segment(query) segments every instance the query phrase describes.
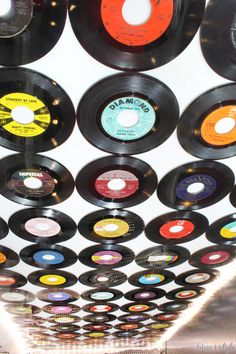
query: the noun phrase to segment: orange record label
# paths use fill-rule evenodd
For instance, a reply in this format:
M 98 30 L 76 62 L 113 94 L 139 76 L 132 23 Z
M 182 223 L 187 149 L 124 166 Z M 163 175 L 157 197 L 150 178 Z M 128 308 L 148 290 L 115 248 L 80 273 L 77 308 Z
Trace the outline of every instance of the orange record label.
M 1 264 L 5 263 L 7 259 L 6 255 L 1 252 L 0 253 L 0 264 Z
M 208 115 L 206 117 L 203 122 L 201 126 L 201 136 L 203 140 L 204 140 L 209 144 L 213 145 L 222 146 L 230 144 L 235 143 L 236 139 L 236 106 L 230 105 L 226 105 L 228 106 L 221 107 L 215 110 Z M 216 131 L 216 124 L 221 120 L 225 118 L 230 118 L 235 120 L 235 126 L 229 132 L 225 133 L 220 133 Z
M 126 21 L 123 15 L 123 10 L 126 0 L 102 0 L 101 5 L 101 15 L 103 23 L 108 33 L 117 41 L 129 46 L 143 46 L 155 41 L 163 35 L 171 23 L 174 11 L 174 0 L 150 0 L 151 10 L 149 18 L 143 23 L 136 25 L 131 24 Z

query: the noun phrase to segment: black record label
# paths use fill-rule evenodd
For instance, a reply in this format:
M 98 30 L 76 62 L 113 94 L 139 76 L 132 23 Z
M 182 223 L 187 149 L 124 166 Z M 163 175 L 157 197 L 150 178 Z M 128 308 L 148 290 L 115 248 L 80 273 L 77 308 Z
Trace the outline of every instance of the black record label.
M 95 287 L 99 287 L 99 288 L 103 286 L 109 287 L 121 285 L 123 283 L 127 280 L 127 276 L 123 273 L 118 271 L 112 270 L 107 271 L 107 270 L 102 269 L 95 271 L 97 270 L 87 272 L 83 274 L 79 277 L 79 281 L 83 284 L 89 286 Z
M 63 305 L 68 303 L 71 302 L 78 300 L 79 296 L 79 295 L 77 292 L 70 290 L 59 288 L 55 289 L 45 290 L 42 290 L 39 292 L 37 294 L 38 299 L 42 301 L 48 302 L 59 305 L 63 304 Z
M 22 275 L 13 271 L 8 270 L 4 269 L 5 270 L 0 270 L 0 289 L 4 289 L 5 288 L 9 289 L 22 287 L 23 286 L 27 283 L 27 279 Z
M 137 215 L 131 212 L 123 210 L 101 210 L 90 214 L 81 219 L 78 226 L 79 233 L 86 238 L 92 241 L 106 244 L 119 243 L 129 241 L 135 238 L 141 234 L 144 228 L 144 223 L 142 219 Z
M 200 266 L 213 268 L 222 266 L 234 260 L 236 254 L 235 252 L 235 248 L 231 246 L 218 245 L 216 246 L 211 246 L 200 250 L 196 252 L 190 257 L 189 261 L 190 265 L 194 266 L 195 267 L 202 267 Z
M 19 263 L 19 256 L 12 250 L 6 247 L 0 245 L 0 269 L 9 268 L 14 266 Z
M 236 154 L 236 101 L 235 97 L 236 93 L 236 84 L 228 84 L 211 89 L 193 101 L 187 108 L 182 115 L 178 127 L 178 138 L 180 143 L 185 150 L 195 156 L 204 159 L 220 159 L 232 157 Z
M 144 271 L 138 272 L 130 276 L 128 280 L 131 285 L 141 287 L 146 287 L 144 288 L 150 287 L 161 286 L 169 283 L 174 280 L 175 276 L 172 272 L 164 270 L 157 271 L 155 270 L 146 270 L 148 271 Z
M 61 1 L 56 6 L 52 6 L 51 1 L 47 0 L 45 1 L 19 0 L 7 2 L 3 8 L 0 17 L 0 64 L 2 65 L 17 66 L 29 63 L 39 59 L 50 51 L 55 45 L 59 39 L 63 31 L 66 19 L 67 3 L 66 1 Z
M 86 139 L 92 144 L 104 151 L 124 155 L 129 154 L 130 155 L 141 153 L 152 149 L 162 144 L 173 132 L 177 124 L 179 115 L 179 110 L 178 103 L 172 91 L 163 83 L 151 77 L 141 74 L 119 74 L 105 79 L 96 84 L 87 91 L 80 102 L 77 112 L 77 117 L 79 128 Z
M 153 0 L 149 1 L 149 7 L 146 3 L 142 3 L 138 19 L 131 16 L 136 9 L 136 3 L 128 3 L 123 0 L 100 0 L 95 3 L 91 0 L 85 1 L 69 0 L 69 14 L 72 27 L 76 36 L 86 51 L 96 59 L 106 65 L 120 70 L 141 71 L 155 68 L 161 66 L 177 57 L 188 45 L 193 38 L 199 27 L 204 13 L 205 1 L 201 0 L 197 3 L 193 0 L 188 1 L 174 0 L 157 1 Z
M 155 172 L 148 164 L 141 160 L 129 157 L 109 156 L 107 157 L 98 159 L 85 166 L 78 174 L 76 180 L 76 187 L 79 194 L 87 201 L 98 206 L 111 209 L 114 208 L 120 208 L 133 206 L 143 202 L 153 194 L 157 186 L 157 177 Z
M 234 174 L 230 168 L 218 162 L 207 160 L 197 161 L 180 166 L 170 172 L 160 181 L 158 191 L 157 193 L 159 198 L 162 203 L 171 208 L 182 210 L 192 210 L 207 207 L 221 200 L 232 190 L 234 182 Z
M 213 223 L 210 226 L 207 230 L 206 234 L 206 238 L 211 242 L 218 244 L 223 244 L 228 245 L 235 244 L 236 242 L 236 214 L 231 214 L 217 220 Z
M 1 194 L 8 199 L 24 205 L 37 206 L 46 206 L 60 203 L 68 198 L 72 194 L 74 187 L 74 181 L 72 176 L 66 168 L 56 161 L 41 155 L 31 154 L 27 155 L 21 154 L 6 156 L 0 162 L 0 167 L 1 171 L 0 175 L 1 185 Z
M 191 304 L 191 302 L 182 300 L 180 301 L 170 301 L 162 304 L 157 308 L 161 311 L 170 312 L 181 312 L 188 308 L 189 304 Z
M 181 274 L 176 277 L 175 281 L 178 285 L 189 286 L 195 286 L 207 284 L 215 280 L 219 274 L 218 270 L 201 267 L 201 268 L 185 272 Z
M 208 226 L 208 221 L 206 217 L 198 213 L 190 212 L 184 212 L 178 211 L 165 214 L 158 217 L 148 223 L 145 229 L 145 234 L 147 238 L 156 243 L 163 244 L 178 244 L 187 242 L 191 241 L 195 239 L 205 232 Z
M 54 272 L 52 269 L 52 272 L 48 271 L 37 271 L 29 274 L 28 278 L 29 282 L 35 285 L 48 288 L 55 287 L 68 287 L 73 285 L 77 283 L 77 278 L 72 274 L 68 272 L 56 270 Z

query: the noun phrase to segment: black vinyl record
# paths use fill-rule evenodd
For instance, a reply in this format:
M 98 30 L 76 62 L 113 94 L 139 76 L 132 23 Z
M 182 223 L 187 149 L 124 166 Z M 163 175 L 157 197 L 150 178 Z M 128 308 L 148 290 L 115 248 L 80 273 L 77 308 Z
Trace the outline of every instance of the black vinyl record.
M 19 258 L 18 254 L 12 250 L 6 247 L 0 245 L 0 269 L 9 268 L 13 267 L 18 264 L 20 259 Z
M 83 321 L 91 323 L 103 323 L 115 321 L 117 317 L 114 315 L 109 314 L 105 313 L 107 314 L 93 314 L 87 315 L 83 317 Z
M 104 331 L 92 331 L 88 332 L 84 332 L 83 335 L 84 337 L 88 337 L 94 339 L 96 342 L 97 344 L 98 337 L 100 342 L 101 338 L 103 338 L 111 335 L 110 334 L 107 330 L 106 332 Z
M 138 236 L 143 232 L 144 227 L 144 223 L 142 219 L 136 214 L 129 211 L 123 210 L 106 210 L 100 210 L 87 215 L 81 219 L 78 225 L 78 229 L 80 234 L 89 240 L 95 242 L 106 244 L 120 243 L 132 240 Z
M 210 242 L 218 244 L 228 245 L 232 245 L 236 243 L 236 215 L 235 213 L 223 217 L 217 220 L 211 224 L 207 230 L 206 235 L 206 237 Z
M 158 308 L 160 311 L 171 312 L 181 312 L 188 308 L 188 307 L 191 303 L 190 301 L 186 301 L 182 300 L 180 301 L 170 301 L 162 304 L 158 306 Z
M 74 339 L 80 337 L 78 336 L 82 335 L 77 332 L 73 332 L 74 331 L 70 332 L 58 332 L 52 335 L 55 339 L 56 338 L 60 339 L 64 341 L 65 339 L 66 341 L 69 340 Z
M 20 316 L 22 317 L 14 316 L 16 317 L 12 317 L 13 322 L 17 324 L 22 326 L 25 325 L 41 325 L 45 323 L 46 321 L 46 319 L 39 316 Z
M 64 315 L 55 315 L 48 317 L 47 318 L 47 322 L 56 324 L 60 325 L 67 324 L 65 325 L 70 325 L 78 322 L 82 319 L 81 318 L 75 315 L 66 315 L 62 314 Z
M 128 292 L 124 294 L 124 296 L 127 300 L 134 301 L 152 301 L 164 297 L 166 293 L 163 289 L 152 288 L 148 287 L 150 288 L 137 288 Z
M 6 7 L 5 11 L 0 17 L 0 65 L 13 66 L 23 65 L 38 60 L 52 50 L 58 41 L 63 31 L 65 25 L 67 9 L 67 1 L 63 0 L 53 6 L 51 0 L 42 0 L 38 1 L 26 0 L 17 0 L 13 1 L 10 1 L 10 6 Z
M 7 224 L 0 216 L 0 239 L 2 239 L 6 237 L 9 231 L 9 229 Z
M 170 323 L 166 322 L 165 323 L 163 322 L 151 322 L 153 323 L 146 324 L 145 327 L 150 330 L 157 331 L 159 333 L 167 329 L 173 325 L 170 321 Z
M 92 0 L 69 0 L 69 14 L 72 27 L 75 34 L 78 40 L 87 52 L 97 60 L 106 65 L 119 70 L 142 71 L 157 68 L 169 62 L 179 55 L 189 44 L 195 35 L 199 27 L 203 17 L 205 5 L 205 0 L 175 0 L 159 1 L 151 0 L 150 9 L 148 9 L 150 15 L 133 24 L 133 19 L 129 20 L 125 19 L 123 9 L 124 11 L 125 1 L 111 0 L 100 0 L 95 2 Z M 128 8 L 128 17 L 137 7 L 136 2 L 133 2 L 133 8 Z M 139 12 L 146 13 L 146 8 L 142 12 L 142 6 Z
M 71 217 L 57 210 L 50 209 L 46 208 L 27 208 L 19 211 L 13 214 L 9 219 L 9 226 L 12 232 L 19 237 L 23 239 L 31 242 L 52 244 L 61 242 L 66 241 L 75 235 L 77 229 L 76 224 Z
M 99 302 L 110 301 L 114 301 L 119 299 L 123 297 L 123 293 L 121 291 L 113 289 L 105 288 L 98 288 L 100 289 L 95 289 L 89 290 L 81 294 L 81 298 L 87 301 L 93 301 L 99 303 Z
M 120 321 L 128 323 L 134 323 L 146 321 L 150 319 L 150 315 L 142 313 L 136 313 L 134 314 L 127 314 L 119 316 L 118 319 Z
M 158 246 L 146 249 L 138 254 L 135 259 L 136 263 L 140 266 L 144 268 L 153 269 L 151 270 L 157 269 L 155 270 L 167 268 L 174 267 L 183 263 L 190 257 L 190 253 L 188 249 L 180 246 L 174 246 L 164 245 L 162 246 Z
M 66 303 L 62 303 L 64 304 L 57 304 L 47 305 L 42 308 L 42 311 L 52 315 L 66 315 L 64 316 L 70 315 L 76 313 L 80 311 L 80 307 L 79 306 Z
M 157 271 L 155 269 L 151 270 L 147 270 L 138 272 L 132 275 L 128 278 L 128 281 L 131 285 L 139 287 L 143 287 L 147 288 L 152 287 L 165 285 L 169 283 L 175 279 L 175 274 L 169 271 L 163 270 Z
M 232 246 L 218 245 L 216 246 L 210 246 L 206 248 L 198 250 L 198 251 L 193 254 L 192 255 L 189 260 L 190 265 L 191 265 L 195 267 L 207 267 L 211 268 L 220 267 L 224 265 L 229 263 L 234 260 L 236 255 L 236 251 L 234 247 Z
M 0 289 L 9 289 L 18 288 L 23 286 L 27 283 L 27 279 L 22 275 L 16 272 L 5 269 L 1 269 L 3 270 L 0 270 Z
M 98 269 L 100 270 L 89 271 L 80 275 L 79 280 L 79 282 L 85 285 L 99 288 L 104 286 L 109 287 L 117 286 L 123 284 L 127 279 L 127 275 L 119 271 L 117 271 L 109 269 L 110 270 Z
M 153 316 L 152 315 L 152 320 L 156 321 L 165 322 L 175 321 L 178 317 L 178 314 L 176 313 L 169 313 L 161 312 L 163 313 L 159 313 Z
M 35 295 L 32 293 L 28 291 L 16 289 L 12 289 L 8 290 L 0 290 L 0 301 L 10 303 L 21 304 L 25 304 L 31 302 L 35 300 Z
M 177 288 L 168 292 L 166 295 L 166 298 L 172 300 L 179 300 L 177 301 L 184 300 L 189 300 L 194 299 L 204 294 L 205 290 L 203 287 L 187 286 L 185 287 Z
M 76 262 L 78 258 L 76 253 L 71 250 L 71 249 L 54 244 L 39 243 L 41 244 L 31 245 L 33 246 L 28 246 L 21 250 L 20 254 L 20 258 L 26 263 L 32 266 L 45 269 L 52 269 L 63 268 L 68 267 L 72 265 Z
M 70 197 L 74 189 L 74 181 L 72 176 L 68 170 L 62 165 L 56 161 L 45 156 L 34 154 L 15 154 L 6 157 L 0 160 L 0 191 L 2 195 L 8 199 L 20 204 L 39 207 L 40 206 L 47 206 L 60 203 Z
M 31 304 L 6 304 L 8 305 L 4 305 L 4 309 L 9 313 L 13 315 L 25 316 L 27 315 L 31 316 L 32 315 L 37 314 L 41 312 L 41 309 L 38 307 Z
M 49 327 L 48 326 L 48 330 L 58 332 L 71 332 L 78 331 L 82 328 L 80 326 L 73 324 L 75 325 L 53 325 Z
M 112 333 L 112 335 L 118 338 L 128 338 L 132 337 L 137 336 L 141 333 L 138 331 L 132 330 L 134 331 L 127 330 L 129 331 L 117 331 Z
M 230 195 L 230 201 L 232 205 L 236 208 L 236 187 L 235 185 Z
M 176 127 L 179 116 L 179 108 L 177 100 L 172 91 L 163 83 L 152 77 L 142 74 L 119 74 L 107 78 L 100 81 L 89 89 L 82 98 L 78 107 L 77 114 L 78 125 L 84 137 L 94 146 L 104 151 L 116 154 L 125 155 L 130 155 L 142 153 L 150 150 L 160 145 L 170 137 Z
M 80 262 L 84 264 L 89 267 L 100 268 L 115 268 L 122 267 L 130 263 L 134 260 L 135 256 L 132 250 L 124 246 L 116 245 L 96 245 L 87 248 L 81 251 L 79 257 Z
M 114 328 L 122 331 L 134 331 L 134 330 L 143 328 L 144 325 L 140 323 L 134 323 L 136 322 L 131 323 L 123 322 L 124 323 L 120 323 L 114 326 Z
M 229 80 L 236 81 L 236 19 L 235 15 L 236 11 L 236 4 L 234 0 L 225 0 L 223 4 L 221 0 L 210 0 L 207 5 L 200 33 L 201 47 L 204 57 L 208 64 L 216 73 Z
M 146 225 L 145 232 L 146 237 L 153 242 L 160 244 L 179 244 L 191 241 L 195 239 L 201 235 L 205 232 L 209 224 L 208 220 L 205 216 L 198 213 L 193 212 L 189 211 L 177 211 L 164 214 L 154 219 Z
M 28 277 L 28 281 L 34 285 L 35 285 L 47 288 L 58 287 L 62 287 L 62 288 L 71 286 L 77 283 L 77 277 L 71 273 L 55 269 L 57 270 L 50 272 L 50 270 L 43 270 L 37 271 L 30 273 Z
M 236 84 L 232 83 L 216 87 L 208 91 L 201 95 L 191 103 L 183 113 L 179 122 L 177 132 L 179 142 L 186 151 L 192 155 L 202 159 L 222 159 L 231 157 L 236 155 L 236 129 L 235 125 L 236 117 Z
M 95 314 L 105 314 L 116 311 L 120 308 L 119 307 L 117 304 L 106 302 L 101 302 L 97 303 L 91 303 L 83 306 L 83 311 L 88 312 Z
M 218 270 L 201 267 L 201 268 L 196 269 L 185 272 L 178 275 L 175 280 L 175 283 L 179 285 L 186 286 L 195 286 L 204 285 L 209 283 L 215 280 L 219 274 Z
M 37 293 L 37 298 L 42 301 L 51 303 L 54 305 L 63 305 L 78 300 L 80 296 L 77 292 L 70 290 L 62 288 L 56 288 L 58 289 L 42 290 Z
M 73 130 L 75 122 L 75 112 L 73 104 L 66 92 L 53 80 L 42 74 L 32 70 L 23 68 L 2 68 L 0 71 L 0 145 L 6 148 L 24 153 L 28 153 L 41 152 L 53 149 L 65 142 L 69 137 Z
M 234 179 L 235 179 L 233 171 L 225 165 L 214 161 L 206 160 L 201 161 L 201 160 L 185 164 L 176 168 L 163 177 L 159 184 L 159 187 L 157 193 L 159 198 L 162 203 L 171 208 L 182 210 L 191 210 L 204 208 L 216 203 L 225 197 L 232 190 L 234 183 Z
M 112 329 L 113 327 L 114 326 L 104 323 L 106 324 L 102 324 L 98 322 L 99 323 L 87 324 L 82 327 L 82 328 L 87 331 L 105 331 L 109 329 Z
M 87 201 L 98 206 L 111 209 L 114 208 L 121 208 L 134 206 L 147 200 L 154 192 L 157 186 L 157 177 L 155 171 L 144 161 L 132 157 L 108 156 L 94 161 L 85 166 L 78 174 L 76 180 L 76 187 L 79 194 Z
M 148 312 L 153 310 L 157 308 L 157 306 L 155 303 L 151 302 L 139 301 L 141 302 L 136 302 L 128 303 L 120 307 L 123 312 L 138 313 Z

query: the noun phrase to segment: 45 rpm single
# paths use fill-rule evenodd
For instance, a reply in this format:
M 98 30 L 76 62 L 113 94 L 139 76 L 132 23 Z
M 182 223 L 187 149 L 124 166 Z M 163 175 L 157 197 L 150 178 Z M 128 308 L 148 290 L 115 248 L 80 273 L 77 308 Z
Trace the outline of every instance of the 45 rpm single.
M 93 313 L 106 314 L 108 313 L 117 311 L 119 308 L 120 307 L 116 304 L 107 302 L 102 302 L 104 303 L 91 303 L 87 305 L 83 306 L 83 311 Z
M 150 319 L 150 315 L 142 313 L 139 314 L 137 313 L 133 314 L 127 314 L 119 316 L 118 319 L 119 321 L 123 321 L 127 323 L 131 323 L 142 322 L 147 320 Z
M 193 101 L 182 114 L 177 128 L 178 139 L 183 148 L 190 154 L 203 159 L 222 159 L 231 157 L 236 155 L 236 84 L 232 83 L 216 87 L 206 92 Z
M 0 145 L 6 148 L 17 151 L 27 153 L 40 152 L 53 149 L 65 142 L 69 137 L 73 130 L 75 122 L 75 112 L 73 104 L 66 92 L 53 80 L 42 74 L 32 70 L 23 68 L 2 68 L 0 71 Z
M 162 304 L 158 306 L 158 308 L 160 311 L 171 312 L 181 312 L 188 308 L 188 307 L 191 303 L 190 301 L 186 301 L 182 300 L 180 301 L 170 301 Z
M 81 251 L 79 255 L 79 261 L 89 267 L 100 268 L 115 268 L 122 267 L 130 263 L 134 260 L 135 256 L 132 250 L 124 246 L 116 245 L 96 245 L 87 248 Z
M 60 287 L 65 288 L 63 287 L 68 287 L 73 285 L 77 283 L 77 278 L 72 274 L 68 272 L 57 270 L 51 272 L 48 270 L 43 270 L 41 271 L 36 271 L 29 274 L 28 278 L 29 282 L 35 285 L 47 288 L 55 287 L 59 288 Z
M 134 286 L 143 287 L 147 288 L 152 287 L 165 285 L 169 283 L 175 279 L 175 274 L 169 271 L 163 270 L 158 271 L 154 270 L 144 270 L 146 271 L 141 271 L 134 274 L 129 277 L 128 280 L 129 283 Z
M 76 262 L 78 258 L 76 253 L 71 250 L 71 249 L 54 244 L 49 244 L 41 243 L 36 245 L 28 246 L 21 250 L 20 254 L 20 258 L 26 263 L 32 266 L 40 268 L 49 269 L 53 269 L 62 268 L 70 266 Z
M 159 313 L 153 316 L 152 315 L 152 320 L 156 321 L 165 322 L 167 321 L 169 324 L 169 321 L 173 321 L 177 319 L 178 318 L 178 314 L 176 313 L 166 313 L 162 312 L 164 313 Z
M 206 235 L 206 237 L 210 242 L 218 244 L 228 245 L 232 245 L 236 243 L 236 215 L 235 213 L 223 217 L 217 220 L 211 224 L 207 230 Z
M 20 259 L 19 258 L 18 254 L 12 250 L 4 246 L 1 246 L 0 244 L 0 269 L 9 268 L 13 267 L 18 264 Z
M 151 0 L 147 9 L 143 3 L 137 5 L 137 1 L 101 0 L 95 2 L 92 0 L 69 0 L 69 16 L 73 30 L 78 40 L 87 52 L 97 60 L 106 65 L 119 70 L 142 71 L 157 68 L 169 62 L 179 55 L 189 44 L 195 35 L 199 27 L 204 14 L 205 0 L 200 0 L 196 2 L 195 0 L 164 0 L 159 1 Z M 137 12 L 141 18 L 132 18 L 132 12 Z
M 218 74 L 227 79 L 232 81 L 236 81 L 236 64 L 235 60 L 236 40 L 236 20 L 235 16 L 236 10 L 236 4 L 234 0 L 228 0 L 224 1 L 223 6 L 221 0 L 210 0 L 207 5 L 200 33 L 201 47 L 204 57 L 209 66 Z M 223 25 L 218 26 L 219 22 Z
M 9 289 L 18 288 L 23 286 L 27 283 L 27 279 L 22 275 L 16 272 L 5 269 L 1 269 L 0 272 L 0 289 L 5 289 L 3 288 Z
M 234 260 L 236 255 L 236 251 L 234 247 L 232 246 L 218 245 L 216 246 L 212 246 L 202 249 L 199 250 L 193 254 L 192 255 L 189 260 L 190 265 L 194 266 L 195 267 L 202 267 L 200 266 L 212 268 L 219 267 L 229 263 Z
M 121 291 L 107 288 L 98 288 L 100 289 L 95 289 L 89 290 L 81 294 L 81 298 L 87 301 L 103 302 L 106 301 L 114 301 L 120 299 L 122 296 L 123 298 L 123 293 Z
M 157 305 L 153 302 L 149 302 L 142 301 L 138 302 L 134 302 L 128 303 L 120 307 L 123 312 L 129 312 L 133 313 L 133 312 L 137 313 L 148 312 L 153 310 L 157 308 Z
M 152 77 L 142 74 L 119 74 L 103 79 L 89 89 L 82 98 L 78 107 L 77 114 L 77 121 L 82 134 L 91 144 L 100 149 L 107 152 L 123 155 L 131 155 L 145 152 L 154 148 L 160 145 L 170 137 L 176 127 L 179 116 L 179 108 L 177 100 L 172 91 L 162 82 Z
M 189 286 L 187 287 L 183 287 L 172 290 L 166 294 L 166 298 L 172 300 L 187 300 L 196 298 L 204 294 L 205 290 L 203 287 Z
M 77 230 L 76 223 L 67 215 L 57 210 L 50 209 L 46 208 L 27 208 L 19 211 L 13 214 L 9 219 L 9 226 L 12 232 L 19 237 L 23 239 L 31 242 L 53 244 L 62 242 L 67 240 L 74 236 Z
M 230 195 L 230 201 L 232 205 L 236 208 L 236 187 L 235 185 Z
M 106 244 L 120 243 L 132 240 L 141 234 L 144 228 L 144 223 L 142 219 L 136 214 L 129 211 L 123 210 L 106 210 L 97 211 L 90 214 L 81 219 L 78 225 L 78 229 L 80 234 L 89 240 L 95 242 Z
M 163 289 L 152 288 L 148 287 L 150 288 L 138 288 L 125 293 L 124 297 L 129 300 L 134 301 L 141 301 L 139 300 L 146 301 L 151 301 L 164 297 L 166 293 Z
M 13 315 L 25 316 L 26 315 L 32 315 L 37 314 L 41 312 L 41 309 L 38 307 L 34 305 L 30 304 L 6 304 L 8 305 L 4 305 L 4 309 L 9 313 Z
M 177 211 L 164 214 L 156 218 L 147 224 L 145 230 L 145 234 L 147 238 L 153 242 L 160 244 L 178 244 L 188 242 L 194 240 L 205 232 L 209 224 L 209 223 L 206 217 L 198 213 L 193 212 L 189 212 Z
M 42 308 L 42 312 L 43 311 L 52 315 L 70 315 L 76 313 L 80 311 L 80 307 L 79 306 L 66 303 L 59 305 L 57 304 L 47 305 Z
M 16 1 L 11 1 L 3 8 L 3 12 L 0 16 L 0 65 L 13 66 L 23 65 L 38 60 L 52 50 L 58 41 L 63 31 L 65 25 L 67 9 L 67 2 L 63 0 L 58 3 L 57 2 L 55 7 L 50 0 L 37 1 L 37 2 L 30 0 L 14 0 Z
M 42 301 L 52 303 L 57 305 L 60 304 L 60 305 L 63 304 L 63 305 L 78 300 L 80 296 L 77 292 L 70 290 L 62 288 L 56 288 L 58 289 L 53 289 L 47 290 L 47 289 L 39 291 L 37 294 L 37 298 Z
M 72 176 L 68 170 L 62 165 L 56 161 L 45 156 L 34 154 L 16 154 L 5 157 L 0 161 L 0 193 L 6 198 L 22 205 L 37 206 L 47 206 L 60 203 L 68 198 L 72 193 L 74 189 L 74 181 Z
M 178 275 L 175 280 L 175 283 L 179 285 L 186 286 L 195 286 L 204 285 L 209 283 L 215 280 L 219 274 L 218 270 L 201 267 L 201 268 L 196 269 L 185 272 Z
M 223 199 L 233 188 L 235 176 L 232 170 L 225 165 L 214 161 L 206 160 L 201 161 L 196 161 L 182 165 L 169 172 L 160 182 L 157 193 L 158 197 L 162 203 L 171 208 L 182 210 L 193 210 L 207 207 Z
M 79 282 L 85 285 L 99 288 L 104 286 L 107 287 L 111 287 L 120 285 L 124 283 L 127 279 L 127 275 L 119 271 L 117 271 L 109 269 L 110 270 L 98 269 L 100 270 L 89 271 L 80 275 L 79 280 Z
M 35 295 L 32 293 L 24 290 L 14 289 L 11 289 L 7 290 L 0 290 L 0 301 L 10 303 L 16 303 L 23 304 L 31 302 L 35 300 Z
M 111 209 L 114 208 L 121 208 L 133 206 L 143 202 L 153 194 L 157 186 L 157 177 L 155 171 L 145 162 L 139 159 L 130 157 L 112 156 L 108 156 L 94 161 L 85 166 L 78 174 L 76 180 L 76 187 L 79 194 L 87 201 L 98 206 Z
M 8 234 L 9 230 L 7 223 L 0 217 L 0 239 L 1 239 L 5 238 Z
M 115 321 L 117 317 L 115 315 L 107 314 L 91 314 L 83 317 L 83 321 L 91 323 L 103 323 Z

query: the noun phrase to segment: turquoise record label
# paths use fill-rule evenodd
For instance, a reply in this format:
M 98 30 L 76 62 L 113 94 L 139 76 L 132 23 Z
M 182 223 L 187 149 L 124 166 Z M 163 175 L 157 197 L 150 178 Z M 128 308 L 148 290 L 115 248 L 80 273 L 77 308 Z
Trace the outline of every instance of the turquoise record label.
M 127 97 L 122 97 L 116 100 L 109 103 L 105 108 L 101 116 L 101 123 L 103 128 L 107 134 L 114 138 L 125 141 L 130 141 L 135 140 L 141 138 L 147 134 L 151 131 L 155 123 L 156 117 L 156 113 L 155 111 L 148 101 L 134 96 Z

